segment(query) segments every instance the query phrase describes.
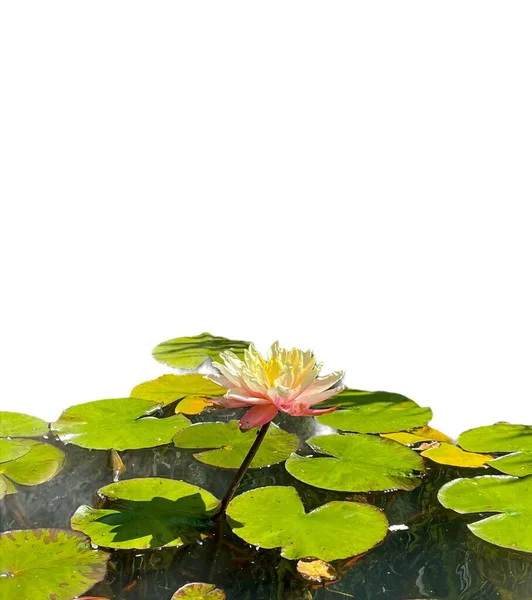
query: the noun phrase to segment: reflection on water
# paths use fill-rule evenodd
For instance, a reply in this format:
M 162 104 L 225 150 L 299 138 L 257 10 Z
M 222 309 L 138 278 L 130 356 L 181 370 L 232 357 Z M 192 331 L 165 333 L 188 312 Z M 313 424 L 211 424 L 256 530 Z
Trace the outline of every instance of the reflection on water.
M 532 596 L 532 555 L 497 548 L 473 536 L 466 527 L 467 523 L 478 519 L 477 515 L 461 516 L 441 508 L 436 499 L 437 490 L 446 482 L 458 476 L 481 474 L 482 470 L 477 471 L 432 467 L 420 487 L 411 492 L 363 494 L 351 494 L 348 498 L 371 502 L 385 510 L 391 525 L 395 526 L 381 546 L 363 556 L 334 563 L 341 579 L 325 587 L 315 587 L 298 576 L 293 562 L 282 559 L 277 551 L 257 551 L 226 530 L 221 544 L 212 539 L 183 548 L 152 552 L 114 552 L 110 563 L 107 580 L 94 588 L 92 593 L 114 600 L 169 600 L 178 587 L 192 581 L 213 582 L 226 591 L 228 600 L 329 600 L 351 598 L 358 600 L 530 600 Z M 41 527 L 69 528 L 69 518 L 80 504 L 96 504 L 95 490 L 113 481 L 108 453 L 67 446 L 68 460 L 64 471 L 53 480 L 34 488 L 18 488 L 20 493 L 5 498 L 0 504 L 1 530 Z M 195 462 L 191 452 L 169 447 L 121 453 L 127 472 L 122 478 L 153 476 L 181 479 L 203 487 L 218 497 L 222 497 L 234 473 Z M 240 491 L 264 485 L 293 485 L 298 491 L 307 509 L 311 510 L 330 500 L 346 499 L 346 494 L 318 490 L 294 480 L 280 464 L 247 473 Z M 321 432 L 311 430 L 316 424 L 311 418 L 297 423 L 307 429 L 298 431 L 302 439 Z M 279 424 L 289 429 L 293 427 L 294 419 Z

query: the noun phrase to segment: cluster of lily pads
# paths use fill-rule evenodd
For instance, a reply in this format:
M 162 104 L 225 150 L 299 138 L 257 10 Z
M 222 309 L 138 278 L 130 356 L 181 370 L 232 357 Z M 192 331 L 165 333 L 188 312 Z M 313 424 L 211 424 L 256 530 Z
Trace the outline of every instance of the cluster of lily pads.
M 17 493 L 18 486 L 36 486 L 54 478 L 65 466 L 65 453 L 46 438 L 92 450 L 108 451 L 113 458 L 114 480 L 96 491 L 99 499 L 95 506 L 81 505 L 71 517 L 71 530 L 45 529 L 13 530 L 0 534 L 0 598 L 71 600 L 105 577 L 109 553 L 127 550 L 150 551 L 167 547 L 179 547 L 216 535 L 215 522 L 224 518 L 234 533 L 245 542 L 261 549 L 278 549 L 284 558 L 297 561 L 301 575 L 326 580 L 329 562 L 364 554 L 385 540 L 390 526 L 383 511 L 352 493 L 372 494 L 417 488 L 432 462 L 467 469 L 485 469 L 486 475 L 456 479 L 442 486 L 437 497 L 444 507 L 458 513 L 482 513 L 482 519 L 467 525 L 474 535 L 494 545 L 532 553 L 532 425 L 499 423 L 466 431 L 455 441 L 429 426 L 433 411 L 399 394 L 345 389 L 312 407 L 318 409 L 337 408 L 312 418 L 314 435 L 304 439 L 276 424 L 264 429 L 262 443 L 257 447 L 258 428 L 243 429 L 229 412 L 219 407 L 228 391 L 205 376 L 227 350 L 243 359 L 251 344 L 205 334 L 195 337 L 170 339 L 153 349 L 154 358 L 179 370 L 136 386 L 126 398 L 99 400 L 69 407 L 53 424 L 16 412 L 0 412 L 0 499 Z M 193 453 L 194 459 L 209 467 L 239 470 L 248 457 L 250 469 L 264 469 L 281 462 L 289 475 L 307 486 L 344 493 L 346 499 L 329 502 L 308 512 L 294 486 L 261 486 L 227 498 L 227 507 L 209 491 L 185 481 L 156 477 L 123 479 L 125 468 L 118 453 L 126 450 L 152 448 L 169 444 Z M 175 592 L 174 598 L 225 598 L 213 583 L 193 583 Z

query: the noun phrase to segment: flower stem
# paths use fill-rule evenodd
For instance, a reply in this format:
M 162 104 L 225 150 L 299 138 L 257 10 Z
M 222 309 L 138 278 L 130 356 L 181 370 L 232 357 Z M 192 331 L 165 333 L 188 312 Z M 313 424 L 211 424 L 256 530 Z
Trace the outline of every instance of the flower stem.
M 233 498 L 235 493 L 248 469 L 260 446 L 267 432 L 270 425 L 270 421 L 261 427 L 249 451 L 237 472 L 233 481 L 230 486 L 221 503 L 220 509 L 216 516 L 217 519 L 222 517 L 224 515 L 229 504 Z

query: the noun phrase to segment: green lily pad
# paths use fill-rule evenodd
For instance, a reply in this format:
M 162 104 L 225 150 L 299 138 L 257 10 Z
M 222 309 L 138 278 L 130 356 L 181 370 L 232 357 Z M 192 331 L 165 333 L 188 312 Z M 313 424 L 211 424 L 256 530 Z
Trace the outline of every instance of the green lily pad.
M 457 442 L 459 446 L 467 450 L 477 452 L 503 452 L 532 451 L 532 426 L 498 423 L 493 425 L 480 427 L 466 431 L 460 435 Z
M 71 520 L 71 527 L 88 535 L 94 544 L 108 548 L 129 549 L 150 549 L 162 547 L 179 547 L 204 537 L 204 532 L 210 525 L 209 517 L 216 512 L 219 502 L 213 495 L 201 488 L 182 481 L 152 477 L 143 479 L 132 479 L 111 484 L 100 489 L 97 494 L 109 500 L 109 508 L 95 509 L 85 505 L 78 508 Z
M 226 595 L 223 591 L 212 584 L 206 583 L 189 583 L 182 587 L 172 596 L 171 600 L 189 599 L 194 600 L 226 600 Z
M 438 499 L 443 506 L 462 514 L 467 513 L 499 513 L 468 525 L 469 529 L 479 538 L 499 546 L 532 553 L 532 477 L 519 478 L 502 476 L 482 476 L 469 479 L 458 479 L 445 484 L 438 493 Z
M 34 486 L 48 481 L 57 475 L 63 467 L 65 462 L 65 455 L 63 451 L 48 444 L 31 440 L 9 440 L 1 439 L 0 444 L 0 480 L 4 484 L 0 490 L 0 499 L 6 494 L 16 493 L 16 489 L 12 482 L 27 486 Z
M 310 438 L 307 443 L 316 453 L 331 455 L 327 457 L 304 457 L 293 453 L 285 464 L 287 471 L 297 479 L 315 487 L 331 490 L 350 492 L 382 491 L 395 489 L 412 490 L 421 483 L 417 473 L 424 470 L 424 460 L 414 451 L 400 444 L 379 437 L 355 434 L 335 434 Z
M 150 416 L 159 406 L 150 400 L 130 398 L 119 399 L 99 400 L 73 406 L 64 411 L 57 422 L 51 424 L 52 431 L 65 444 L 69 443 L 89 449 L 107 450 L 113 448 L 120 451 L 131 449 L 149 448 L 170 443 L 174 434 L 191 423 L 183 414 L 165 418 L 157 418 Z
M 201 462 L 218 467 L 235 469 L 239 468 L 257 436 L 257 429 L 242 432 L 237 421 L 231 421 L 226 423 L 218 422 L 195 424 L 177 433 L 174 438 L 174 444 L 179 448 L 200 449 L 214 448 L 214 450 L 209 450 L 195 454 L 194 457 Z M 298 449 L 299 441 L 297 435 L 289 433 L 272 424 L 269 429 L 250 467 L 255 468 L 263 467 L 282 462 Z
M 296 490 L 292 487 L 273 486 L 254 489 L 235 497 L 229 505 L 227 513 L 231 527 L 236 534 L 250 544 L 269 549 L 280 547 L 282 556 L 288 559 L 311 557 L 327 561 L 346 558 L 366 552 L 384 539 L 387 534 L 388 523 L 384 513 L 371 505 L 344 501 L 333 501 L 307 514 Z
M 521 477 L 532 475 L 532 452 L 515 452 L 492 460 L 487 463 L 490 466 L 506 474 Z
M 249 346 L 251 342 L 232 340 L 223 337 L 213 336 L 208 333 L 204 333 L 198 336 L 175 338 L 164 342 L 156 346 L 152 352 L 153 357 L 160 362 L 174 367 L 190 369 L 195 369 L 208 358 L 220 361 L 220 353 L 229 350 L 233 352 L 242 359 L 244 352 Z
M 329 400 L 319 404 L 314 408 L 322 408 L 329 405 L 341 407 L 336 411 L 317 417 L 319 423 L 341 430 L 362 433 L 391 433 L 408 430 L 426 425 L 432 419 L 432 412 L 430 408 L 423 408 L 413 401 L 401 395 L 385 392 L 372 392 L 348 389 Z
M 44 435 L 49 432 L 48 424 L 41 419 L 28 415 L 20 413 L 7 411 L 0 411 L 0 437 L 36 437 Z
M 164 406 L 187 396 L 204 396 L 211 397 L 222 396 L 227 390 L 206 379 L 203 375 L 197 374 L 188 374 L 182 375 L 166 374 L 154 380 L 142 383 L 136 386 L 129 395 L 133 398 L 138 398 L 147 399 L 158 403 Z
M 57 529 L 35 529 L 33 530 L 18 530 L 0 534 L 0 598 L 8 600 L 22 599 L 35 600 L 42 599 L 69 600 L 82 594 L 106 576 L 108 553 L 92 549 L 86 537 L 81 534 Z
M 486 467 L 487 462 L 492 458 L 490 455 L 484 455 L 465 451 L 449 443 L 442 442 L 435 446 L 429 448 L 421 453 L 422 456 L 440 464 L 462 467 L 473 468 L 479 468 Z

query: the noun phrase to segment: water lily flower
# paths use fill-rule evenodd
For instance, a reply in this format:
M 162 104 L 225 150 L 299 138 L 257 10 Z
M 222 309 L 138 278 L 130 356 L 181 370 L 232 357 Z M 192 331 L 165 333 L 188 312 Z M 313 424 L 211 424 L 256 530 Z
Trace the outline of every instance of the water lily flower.
M 220 354 L 225 364 L 213 363 L 218 372 L 207 376 L 210 380 L 227 389 L 226 394 L 222 397 L 209 400 L 223 407 L 250 407 L 239 423 L 243 430 L 264 425 L 272 420 L 280 410 L 292 416 L 305 416 L 322 414 L 334 411 L 337 407 L 313 410 L 312 406 L 332 397 L 345 389 L 341 382 L 344 372 L 338 371 L 326 376 L 319 376 L 322 367 L 321 363 L 317 364 L 312 351 L 290 350 L 280 348 L 277 341 L 271 347 L 267 359 L 263 358 L 253 345 L 246 349 L 243 362 L 232 352 L 228 351 Z

